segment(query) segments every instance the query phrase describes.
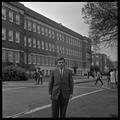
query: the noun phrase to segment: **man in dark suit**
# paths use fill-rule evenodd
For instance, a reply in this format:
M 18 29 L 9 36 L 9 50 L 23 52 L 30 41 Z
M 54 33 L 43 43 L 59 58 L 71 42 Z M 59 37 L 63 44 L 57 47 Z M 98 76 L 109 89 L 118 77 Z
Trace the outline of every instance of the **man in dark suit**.
M 59 58 L 57 61 L 57 68 L 51 72 L 51 78 L 49 84 L 49 91 L 50 97 L 52 101 L 52 117 L 57 118 L 59 117 L 59 111 L 60 113 L 60 117 L 65 118 L 66 114 L 66 112 L 68 104 L 70 98 L 72 98 L 73 92 L 73 84 L 72 71 L 66 68 L 65 65 L 65 59 L 63 58 Z

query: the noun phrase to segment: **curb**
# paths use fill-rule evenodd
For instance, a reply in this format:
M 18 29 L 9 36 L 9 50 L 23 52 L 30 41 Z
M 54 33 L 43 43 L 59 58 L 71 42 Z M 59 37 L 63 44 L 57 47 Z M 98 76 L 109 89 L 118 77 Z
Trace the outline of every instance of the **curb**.
M 25 83 L 25 84 L 24 83 L 22 84 L 20 83 L 20 85 L 19 84 L 18 82 L 17 85 L 14 84 L 13 85 L 9 85 L 9 82 L 2 82 L 3 85 L 7 85 L 8 88 L 9 86 L 11 87 L 14 86 L 15 87 L 17 86 L 18 87 L 18 86 L 28 86 L 28 87 L 33 87 L 37 85 L 34 85 L 34 83 L 32 84 L 30 81 L 28 84 Z M 74 80 L 74 84 L 79 84 L 79 83 L 89 83 L 89 82 L 94 82 L 95 81 L 95 79 L 89 79 L 89 80 L 86 80 L 85 79 L 81 81 L 82 80 L 76 79 Z M 45 86 L 48 85 L 49 82 L 44 82 L 44 85 L 39 85 L 39 86 Z M 101 80 L 106 80 L 106 78 Z M 29 84 L 29 83 L 31 83 Z M 31 84 L 31 85 L 30 85 Z

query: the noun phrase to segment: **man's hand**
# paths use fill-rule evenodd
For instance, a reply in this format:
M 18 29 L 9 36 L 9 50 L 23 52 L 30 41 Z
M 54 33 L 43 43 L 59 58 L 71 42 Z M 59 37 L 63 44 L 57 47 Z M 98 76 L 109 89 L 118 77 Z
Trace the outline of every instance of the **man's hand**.
M 73 94 L 70 94 L 70 99 L 72 99 Z

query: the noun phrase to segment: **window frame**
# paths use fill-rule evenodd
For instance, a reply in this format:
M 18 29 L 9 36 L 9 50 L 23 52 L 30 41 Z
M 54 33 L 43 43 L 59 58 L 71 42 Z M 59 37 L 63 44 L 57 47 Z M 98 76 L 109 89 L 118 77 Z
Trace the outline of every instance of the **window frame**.
M 15 41 L 16 43 L 20 43 L 20 32 L 16 32 L 15 35 Z M 18 38 L 17 39 L 17 37 L 18 37 Z
M 13 15 L 13 11 L 11 10 L 9 10 L 9 16 L 8 14 L 9 18 L 9 22 L 13 22 L 13 18 L 14 20 Z
M 9 30 L 8 35 L 8 41 L 9 41 L 13 42 L 13 30 Z M 10 39 L 10 37 L 11 37 L 11 38 Z
M 6 28 L 2 28 L 2 40 L 6 40 Z
M 5 20 L 6 20 L 7 17 L 6 12 L 6 8 L 4 7 L 2 7 L 2 19 Z

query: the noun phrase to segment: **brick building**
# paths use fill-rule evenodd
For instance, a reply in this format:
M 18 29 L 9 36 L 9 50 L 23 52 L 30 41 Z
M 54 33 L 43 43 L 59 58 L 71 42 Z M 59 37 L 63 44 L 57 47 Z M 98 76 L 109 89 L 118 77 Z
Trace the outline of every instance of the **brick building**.
M 89 70 L 91 62 L 91 43 L 90 39 L 77 33 L 66 27 L 61 24 L 55 22 L 42 15 L 37 13 L 26 7 L 22 4 L 17 2 L 2 2 L 2 63 L 9 62 L 11 62 L 15 64 L 21 64 L 28 70 L 28 65 L 33 65 L 36 67 L 40 67 L 44 72 L 44 74 L 49 74 L 51 70 L 55 68 L 55 63 L 57 58 L 60 57 L 64 57 L 66 60 L 67 67 L 74 71 L 75 70 L 77 74 L 83 75 L 83 74 Z
M 98 66 L 101 72 L 104 73 L 105 73 L 105 70 L 108 65 L 108 60 L 107 55 L 99 53 L 93 53 L 92 56 L 92 65 L 94 66 Z

